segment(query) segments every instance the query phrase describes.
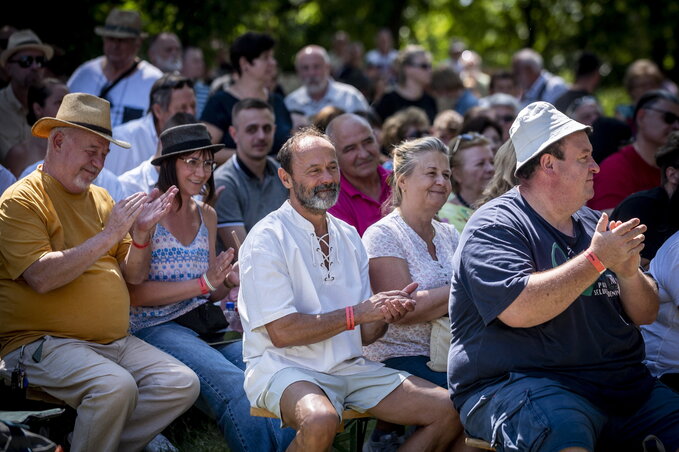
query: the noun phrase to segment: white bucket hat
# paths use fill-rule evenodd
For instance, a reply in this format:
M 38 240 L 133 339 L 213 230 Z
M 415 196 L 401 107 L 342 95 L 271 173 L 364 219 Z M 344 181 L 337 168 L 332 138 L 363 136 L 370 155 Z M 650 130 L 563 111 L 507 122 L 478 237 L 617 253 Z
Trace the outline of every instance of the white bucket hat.
M 592 128 L 569 118 L 555 108 L 552 104 L 545 102 L 534 102 L 525 107 L 519 112 L 510 129 L 509 134 L 515 149 L 517 162 L 515 172 L 526 163 L 553 143 L 570 134 L 580 131 L 590 131 Z

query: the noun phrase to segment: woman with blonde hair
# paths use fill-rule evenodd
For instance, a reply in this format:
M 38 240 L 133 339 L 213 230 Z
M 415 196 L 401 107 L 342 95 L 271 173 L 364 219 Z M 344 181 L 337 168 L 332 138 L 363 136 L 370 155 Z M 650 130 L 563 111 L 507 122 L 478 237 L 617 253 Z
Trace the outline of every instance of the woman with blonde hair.
M 432 324 L 445 316 L 447 327 L 449 284 L 452 273 L 452 258 L 460 237 L 454 227 L 436 220 L 435 216 L 451 192 L 451 184 L 448 148 L 436 137 L 426 137 L 404 142 L 393 150 L 394 171 L 390 177 L 392 189 L 391 212 L 365 231 L 363 240 L 369 259 L 369 272 L 372 290 L 376 293 L 383 290 L 390 290 L 404 283 L 418 282 L 419 286 L 413 297 L 416 301 L 415 310 L 396 323 L 391 323 L 384 336 L 364 348 L 364 355 L 372 360 L 383 362 L 387 366 L 405 371 L 443 387 L 447 387 L 447 376 L 445 368 L 432 365 L 431 346 Z M 379 425 L 375 428 L 384 436 L 397 437 L 383 430 L 390 426 Z M 370 441 L 380 441 L 380 435 L 376 433 Z
M 483 194 L 474 207 L 477 208 L 489 201 L 505 193 L 519 183 L 518 179 L 515 175 L 516 163 L 515 149 L 510 138 L 500 147 L 495 155 L 494 163 L 495 171 L 490 181 L 483 191 Z

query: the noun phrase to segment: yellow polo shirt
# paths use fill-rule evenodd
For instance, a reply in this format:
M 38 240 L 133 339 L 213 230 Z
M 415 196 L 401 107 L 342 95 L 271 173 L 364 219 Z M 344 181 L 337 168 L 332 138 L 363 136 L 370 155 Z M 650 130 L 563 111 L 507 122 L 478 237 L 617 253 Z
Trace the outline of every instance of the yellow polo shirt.
M 103 230 L 115 202 L 105 189 L 95 186 L 80 194 L 69 194 L 58 181 L 42 171 L 40 168 L 8 188 L 0 198 L 0 356 L 45 335 L 74 338 L 99 343 L 109 343 L 127 335 L 129 320 L 129 295 L 119 265 L 126 255 L 131 241 L 129 235 L 100 258 L 82 274 L 67 284 L 44 294 L 37 293 L 23 279 L 22 274 L 30 265 L 49 252 L 74 248 Z

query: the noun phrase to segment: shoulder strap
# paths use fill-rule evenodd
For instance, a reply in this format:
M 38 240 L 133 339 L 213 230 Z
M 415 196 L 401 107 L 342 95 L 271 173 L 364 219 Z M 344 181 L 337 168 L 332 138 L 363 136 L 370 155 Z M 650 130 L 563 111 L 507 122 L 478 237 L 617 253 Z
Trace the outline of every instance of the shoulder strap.
M 104 86 L 98 96 L 104 99 L 108 93 L 122 80 L 128 76 L 136 69 L 140 62 L 140 60 L 136 59 L 131 67 L 110 83 Z

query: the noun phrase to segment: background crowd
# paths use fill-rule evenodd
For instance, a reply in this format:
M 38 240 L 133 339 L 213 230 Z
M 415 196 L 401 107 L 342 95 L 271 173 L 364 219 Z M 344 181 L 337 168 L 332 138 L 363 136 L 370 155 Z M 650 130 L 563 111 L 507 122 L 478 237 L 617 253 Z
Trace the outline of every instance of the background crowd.
M 198 294 L 193 279 L 219 281 L 219 291 L 210 291 L 210 301 L 235 300 L 228 289 L 239 286 L 238 276 L 231 275 L 238 248 L 259 221 L 280 207 L 288 197 L 288 189 L 279 178 L 281 163 L 275 158 L 290 137 L 311 125 L 325 133 L 337 152 L 340 172 L 338 202 L 326 210 L 357 229 L 368 254 L 372 292 L 398 291 L 412 281 L 420 281 L 414 313 L 363 350 L 366 356 L 446 388 L 446 371 L 430 352 L 440 319 L 447 316 L 451 258 L 469 219 L 478 208 L 516 185 L 516 155 L 509 131 L 522 108 L 539 101 L 548 102 L 569 118 L 587 127 L 594 161 L 601 167 L 593 177 L 594 195 L 586 205 L 621 221 L 637 217 L 648 227 L 640 264 L 667 281 L 660 295 L 679 305 L 668 271 L 675 263 L 679 169 L 679 102 L 677 85 L 645 54 L 630 62 L 619 84 L 629 98 L 606 112 L 598 91 L 609 65 L 593 50 L 579 49 L 565 77 L 552 73 L 540 53 L 531 48 L 515 48 L 507 66 L 488 69 L 472 43 L 455 38 L 446 42 L 447 56 L 437 60 L 426 42 L 401 45 L 387 27 L 374 35 L 374 48 L 365 49 L 345 31 L 336 31 L 328 43 L 309 42 L 297 49 L 291 62 L 294 74 L 279 70 L 277 36 L 259 31 L 243 31 L 223 48 L 223 58 L 208 68 L 205 55 L 214 51 L 180 41 L 178 30 L 168 29 L 149 35 L 138 11 L 114 8 L 90 34 L 101 43 L 101 52 L 66 73 L 57 63 L 60 48 L 42 40 L 43 30 L 2 26 L 0 39 L 0 193 L 45 162 L 49 137 L 30 132 L 41 119 L 56 117 L 63 100 L 70 93 L 86 93 L 110 101 L 110 150 L 92 183 L 105 189 L 115 201 L 126 200 L 136 192 L 172 191 L 179 208 L 159 221 L 152 239 L 168 249 L 162 260 L 153 254 L 148 280 L 131 290 L 131 332 L 190 366 L 201 379 L 201 402 L 215 418 L 231 450 L 248 450 L 247 437 L 272 438 L 269 447 L 283 449 L 292 433 L 266 420 L 249 421 L 243 386 L 242 344 L 208 347 L 213 338 L 176 328 L 184 316 L 206 305 L 202 283 Z M 679 342 L 679 320 L 674 309 L 661 309 L 658 321 L 644 329 L 650 371 L 677 390 L 677 353 L 666 344 Z M 372 437 L 375 447 L 394 447 L 406 440 L 406 432 L 386 422 L 378 424 Z M 192 270 L 178 279 L 164 274 L 163 265 L 182 261 Z

